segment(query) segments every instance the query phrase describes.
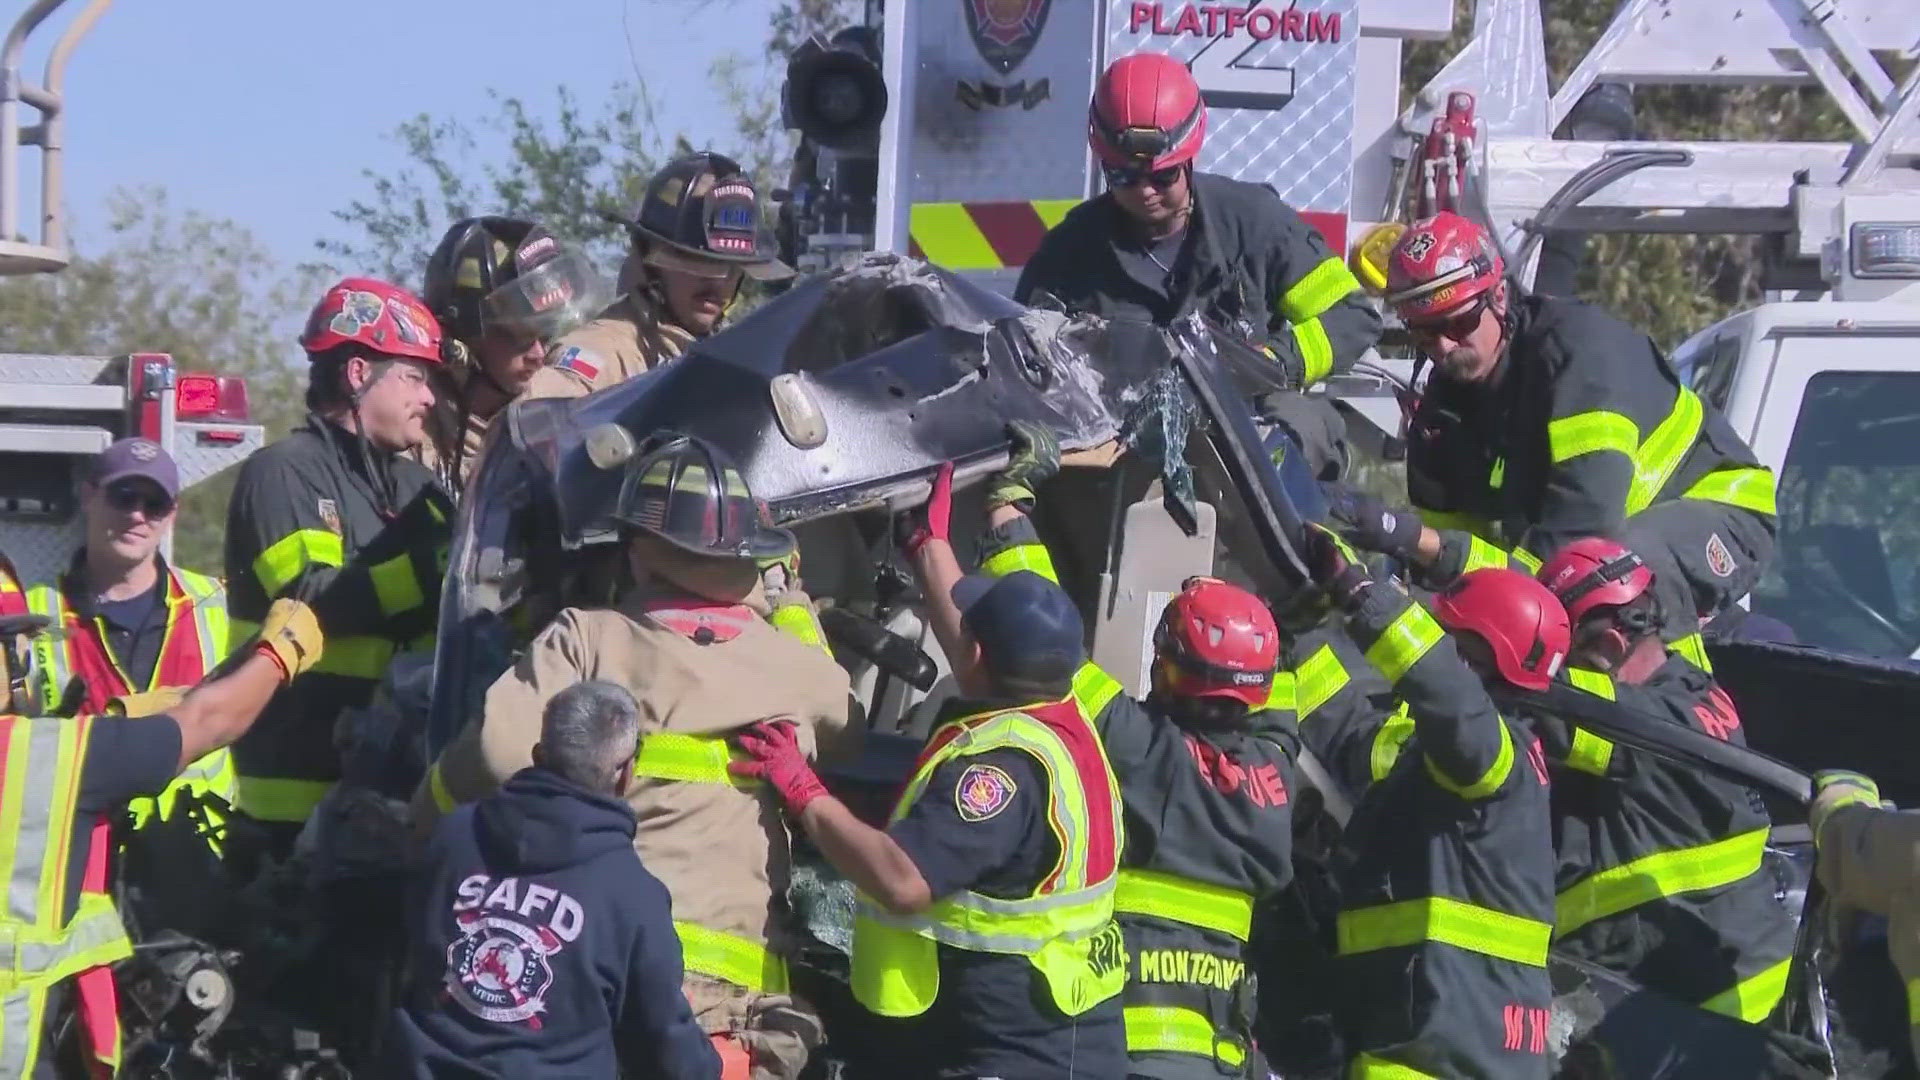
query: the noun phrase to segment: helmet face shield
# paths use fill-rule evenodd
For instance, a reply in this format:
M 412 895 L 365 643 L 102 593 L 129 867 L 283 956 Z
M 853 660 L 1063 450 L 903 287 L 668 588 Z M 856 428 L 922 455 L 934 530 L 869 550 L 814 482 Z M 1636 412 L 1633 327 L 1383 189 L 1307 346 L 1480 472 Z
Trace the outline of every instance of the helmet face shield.
M 661 243 L 650 244 L 643 260 L 648 265 L 658 269 L 711 280 L 726 280 L 742 273 L 746 268 L 744 264 L 698 255 L 677 247 Z
M 482 314 L 486 325 L 517 337 L 551 341 L 598 315 L 611 301 L 611 288 L 582 253 L 566 248 L 559 255 L 517 275 L 514 279 L 490 293 L 482 301 Z

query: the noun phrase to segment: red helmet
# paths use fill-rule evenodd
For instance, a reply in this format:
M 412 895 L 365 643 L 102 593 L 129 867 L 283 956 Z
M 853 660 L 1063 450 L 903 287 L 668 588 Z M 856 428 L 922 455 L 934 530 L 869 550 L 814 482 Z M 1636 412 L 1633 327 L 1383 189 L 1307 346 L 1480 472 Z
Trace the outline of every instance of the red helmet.
M 1451 212 L 1446 211 L 1414 223 L 1403 233 L 1388 257 L 1386 300 L 1403 319 L 1416 319 L 1443 315 L 1466 305 L 1492 290 L 1503 277 L 1504 263 L 1489 234 L 1475 222 Z
M 299 343 L 309 354 L 318 354 L 347 343 L 358 344 L 384 356 L 416 360 L 432 364 L 441 363 L 442 330 L 437 320 L 411 292 L 389 283 L 369 278 L 346 278 L 329 289 L 310 314 Z
M 1528 690 L 1546 689 L 1570 649 L 1571 635 L 1567 612 L 1542 583 L 1524 574 L 1500 567 L 1469 572 L 1433 600 L 1434 618 L 1450 632 L 1473 634 L 1487 643 L 1501 676 L 1509 683 Z
M 1212 578 L 1195 578 L 1168 603 L 1154 635 L 1156 654 L 1168 663 L 1170 677 L 1169 691 L 1177 696 L 1193 698 L 1230 698 L 1257 709 L 1267 701 L 1279 659 L 1280 637 L 1273 616 L 1259 598 L 1240 587 Z
M 1206 111 L 1199 87 L 1185 64 L 1163 53 L 1143 52 L 1120 58 L 1109 65 L 1096 84 L 1089 111 L 1089 143 L 1104 166 L 1142 165 L 1151 170 L 1189 163 L 1199 154 L 1206 128 Z
M 1617 542 L 1599 537 L 1588 537 L 1569 543 L 1542 566 L 1536 577 L 1560 600 L 1575 624 L 1594 608 L 1627 604 L 1644 594 L 1652 585 L 1655 576 L 1640 556 Z

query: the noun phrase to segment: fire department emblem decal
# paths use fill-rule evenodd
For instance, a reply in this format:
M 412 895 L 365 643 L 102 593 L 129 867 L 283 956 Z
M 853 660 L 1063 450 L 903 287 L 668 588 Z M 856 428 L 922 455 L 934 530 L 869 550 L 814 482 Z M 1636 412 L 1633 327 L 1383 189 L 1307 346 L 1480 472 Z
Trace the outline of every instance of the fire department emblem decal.
M 150 462 L 156 459 L 159 455 L 160 450 L 157 444 L 146 440 L 135 440 L 129 447 L 128 453 L 138 462 Z
M 1032 51 L 1044 27 L 1052 0 L 960 0 L 976 50 L 989 67 L 1001 75 L 1006 75 L 1021 64 Z M 975 85 L 961 79 L 958 84 L 958 99 L 971 109 L 1017 105 L 1029 111 L 1050 97 L 1050 79 L 1042 78 L 1030 84 L 1023 80 L 1004 86 L 983 80 Z
M 1737 562 L 1719 535 L 1715 533 L 1710 535 L 1705 552 L 1708 567 L 1713 574 L 1722 578 L 1728 578 L 1732 576 L 1737 567 Z
M 338 509 L 334 500 L 320 497 L 317 501 L 317 511 L 319 516 L 328 529 L 336 535 L 342 535 L 342 529 Z
M 542 1025 L 538 1015 L 546 1010 L 544 996 L 553 984 L 553 971 L 548 959 L 562 948 L 564 942 L 547 927 L 528 927 L 509 914 L 481 914 L 469 911 L 458 919 L 464 934 L 449 946 L 445 986 L 451 997 L 469 1011 L 485 1020 L 503 1023 L 526 1022 L 536 1030 Z
M 382 299 L 375 293 L 357 290 L 348 292 L 342 302 L 342 309 L 331 317 L 330 330 L 344 336 L 351 336 L 379 319 L 383 309 Z
M 1011 802 L 1018 788 L 1011 776 L 1003 769 L 990 764 L 975 764 L 969 766 L 962 774 L 956 786 L 955 796 L 957 809 L 963 820 L 971 822 L 985 821 L 1003 811 Z

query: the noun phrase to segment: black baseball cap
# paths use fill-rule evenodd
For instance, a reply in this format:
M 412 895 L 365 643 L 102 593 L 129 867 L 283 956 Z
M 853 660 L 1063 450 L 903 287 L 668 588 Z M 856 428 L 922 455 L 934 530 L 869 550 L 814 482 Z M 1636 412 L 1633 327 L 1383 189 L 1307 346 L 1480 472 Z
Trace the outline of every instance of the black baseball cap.
M 1068 685 L 1085 661 L 1084 626 L 1076 605 L 1058 585 L 1031 571 L 1021 570 L 998 578 L 975 574 L 960 578 L 950 593 L 961 614 L 963 626 L 980 648 L 987 673 L 997 681 L 1048 687 Z

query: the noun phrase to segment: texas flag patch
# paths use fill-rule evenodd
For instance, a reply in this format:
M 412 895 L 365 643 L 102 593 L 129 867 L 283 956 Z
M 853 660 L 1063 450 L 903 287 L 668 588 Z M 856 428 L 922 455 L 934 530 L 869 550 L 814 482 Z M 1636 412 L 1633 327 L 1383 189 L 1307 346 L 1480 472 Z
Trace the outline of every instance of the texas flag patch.
M 590 381 L 597 379 L 600 372 L 598 365 L 593 362 L 590 355 L 578 346 L 572 346 L 563 350 L 554 362 L 554 366 L 577 373 Z

